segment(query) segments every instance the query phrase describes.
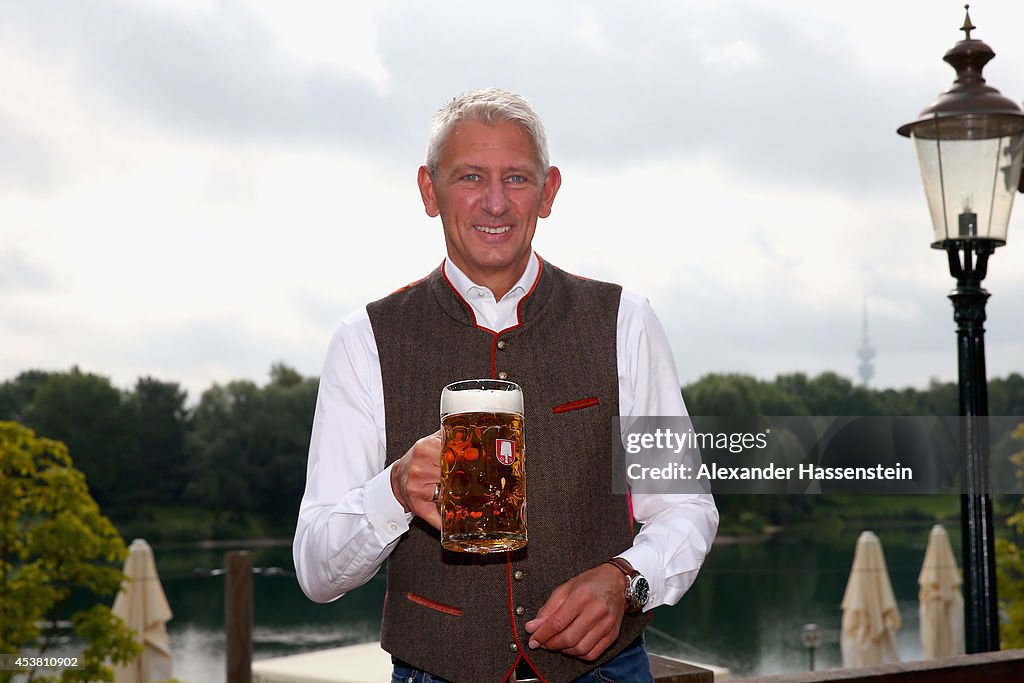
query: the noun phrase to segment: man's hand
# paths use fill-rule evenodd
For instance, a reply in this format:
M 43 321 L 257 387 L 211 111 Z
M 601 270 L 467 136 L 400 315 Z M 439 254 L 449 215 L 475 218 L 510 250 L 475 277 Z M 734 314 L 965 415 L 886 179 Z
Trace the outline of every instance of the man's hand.
M 599 657 L 618 637 L 626 605 L 625 600 L 626 577 L 614 566 L 602 564 L 585 572 L 556 588 L 538 612 L 537 617 L 525 624 L 525 629 L 531 634 L 529 646 L 559 651 L 590 661 Z
M 391 483 L 393 492 L 396 498 L 406 511 L 422 518 L 436 529 L 440 529 L 441 523 L 439 507 L 433 498 L 436 487 L 440 480 L 440 461 L 442 442 L 440 431 L 420 439 L 391 467 Z

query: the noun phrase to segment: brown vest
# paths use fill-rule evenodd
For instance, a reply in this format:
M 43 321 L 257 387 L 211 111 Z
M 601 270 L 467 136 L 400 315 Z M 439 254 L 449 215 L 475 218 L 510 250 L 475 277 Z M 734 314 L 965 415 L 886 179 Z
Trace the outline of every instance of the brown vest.
M 388 465 L 401 457 L 416 440 L 439 429 L 439 394 L 445 385 L 462 379 L 491 378 L 505 372 L 524 392 L 529 544 L 523 550 L 487 556 L 469 556 L 442 550 L 438 532 L 417 517 L 388 559 L 388 588 L 380 640 L 384 649 L 416 667 L 457 683 L 498 683 L 506 679 L 520 658 L 524 656 L 547 682 L 569 682 L 618 653 L 643 630 L 647 616 L 626 616 L 618 639 L 595 663 L 527 646 L 529 637 L 523 628 L 558 585 L 620 553 L 632 544 L 632 524 L 626 496 L 613 494 L 611 447 L 613 417 L 618 414 L 616 324 L 621 288 L 616 285 L 578 278 L 543 262 L 535 288 L 518 305 L 519 324 L 498 334 L 477 326 L 471 309 L 437 268 L 429 277 L 367 306 L 379 354 L 383 380 Z

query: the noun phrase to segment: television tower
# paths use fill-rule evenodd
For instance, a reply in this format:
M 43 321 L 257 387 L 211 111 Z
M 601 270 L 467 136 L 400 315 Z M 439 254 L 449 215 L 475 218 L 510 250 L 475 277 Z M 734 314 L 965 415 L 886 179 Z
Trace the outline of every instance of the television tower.
M 862 338 L 861 345 L 857 352 L 857 354 L 861 361 L 858 367 L 858 373 L 862 381 L 862 385 L 866 387 L 874 374 L 874 368 L 872 360 L 876 352 L 874 348 L 870 346 L 868 332 L 868 323 L 866 301 L 866 294 L 862 306 Z

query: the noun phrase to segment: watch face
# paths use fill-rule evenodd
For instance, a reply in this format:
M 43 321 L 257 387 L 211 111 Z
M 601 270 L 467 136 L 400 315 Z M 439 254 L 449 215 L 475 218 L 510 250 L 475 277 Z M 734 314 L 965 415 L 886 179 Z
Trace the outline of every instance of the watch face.
M 650 589 L 648 581 L 641 576 L 636 582 L 635 589 L 636 601 L 642 608 L 648 602 Z
M 627 591 L 627 600 L 631 609 L 638 611 L 644 607 L 648 601 L 649 597 L 649 582 L 642 576 L 636 576 L 630 581 Z

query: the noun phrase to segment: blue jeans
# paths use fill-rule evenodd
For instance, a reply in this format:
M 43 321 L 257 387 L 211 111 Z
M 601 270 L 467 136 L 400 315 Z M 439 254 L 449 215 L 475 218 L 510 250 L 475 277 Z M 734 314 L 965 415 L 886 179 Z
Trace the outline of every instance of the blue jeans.
M 576 679 L 573 683 L 654 683 L 649 664 L 649 658 L 643 645 L 639 645 L 626 650 L 599 667 Z M 396 665 L 393 670 L 392 683 L 450 683 L 444 679 L 435 677 L 425 672 Z

